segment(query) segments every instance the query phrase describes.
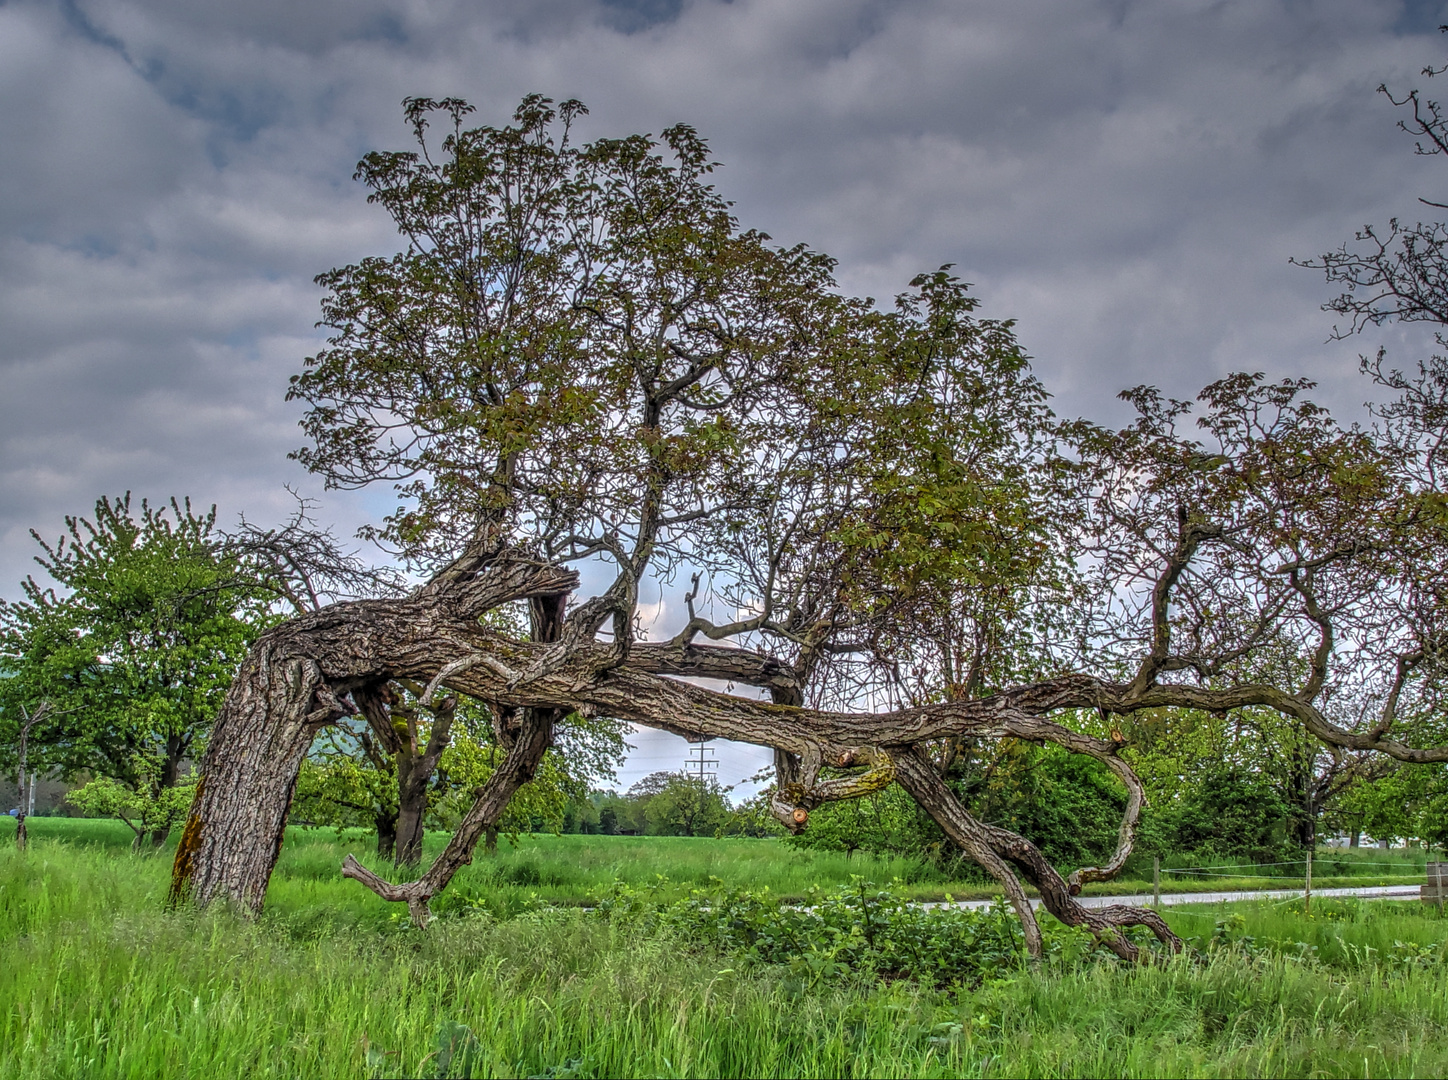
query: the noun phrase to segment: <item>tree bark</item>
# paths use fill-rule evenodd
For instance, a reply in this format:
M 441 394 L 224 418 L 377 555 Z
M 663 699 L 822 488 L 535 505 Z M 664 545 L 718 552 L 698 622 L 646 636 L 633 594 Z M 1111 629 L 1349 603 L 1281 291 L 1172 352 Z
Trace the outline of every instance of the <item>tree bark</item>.
M 175 857 L 170 902 L 229 900 L 250 914 L 260 911 L 270 874 L 280 853 L 286 818 L 302 759 L 321 727 L 356 710 L 344 696 L 398 675 L 430 680 L 442 665 L 468 651 L 454 637 L 471 631 L 481 613 L 515 598 L 570 590 L 578 580 L 572 572 L 510 556 L 445 592 L 423 590 L 406 600 L 342 603 L 276 626 L 258 640 L 233 682 L 213 730 L 193 804 Z
M 281 849 L 286 819 L 303 757 L 320 728 L 343 713 L 336 705 L 318 702 L 327 689 L 316 660 L 288 656 L 269 642 L 254 650 L 239 670 L 214 728 L 192 808 L 177 851 L 171 894 L 173 904 L 191 896 L 204 903 L 225 897 L 251 913 L 260 910 L 270 875 Z
M 400 868 L 416 867 L 421 859 L 427 796 L 426 779 L 420 782 L 409 783 L 399 788 L 399 808 L 396 845 L 395 864 Z
M 901 756 L 897 764 L 900 783 L 968 856 L 984 868 L 1000 883 L 1022 926 L 1028 954 L 1035 960 L 1043 957 L 1043 944 L 1041 932 L 1028 897 L 1018 878 L 991 845 L 984 826 L 969 814 L 929 760 L 912 752 Z

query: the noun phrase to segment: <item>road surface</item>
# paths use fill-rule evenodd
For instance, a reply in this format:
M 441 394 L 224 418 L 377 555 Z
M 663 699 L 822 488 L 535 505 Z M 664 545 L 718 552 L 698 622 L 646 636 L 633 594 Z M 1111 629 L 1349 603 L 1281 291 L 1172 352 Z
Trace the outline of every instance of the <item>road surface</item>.
M 1163 893 L 1160 898 L 1161 906 L 1174 905 L 1261 900 L 1283 900 L 1303 896 L 1303 889 L 1287 889 L 1177 893 Z M 1316 898 L 1343 898 L 1415 900 L 1420 898 L 1420 885 L 1389 885 L 1314 889 L 1312 895 Z M 1089 895 L 1076 898 L 1086 908 L 1098 908 L 1116 904 L 1139 906 L 1151 906 L 1153 897 L 1149 894 L 1117 896 Z M 985 908 L 995 901 L 988 900 L 957 901 L 953 906 L 971 909 Z M 1040 899 L 1032 899 L 1032 907 L 1040 907 Z M 926 905 L 930 907 L 947 906 L 943 903 Z

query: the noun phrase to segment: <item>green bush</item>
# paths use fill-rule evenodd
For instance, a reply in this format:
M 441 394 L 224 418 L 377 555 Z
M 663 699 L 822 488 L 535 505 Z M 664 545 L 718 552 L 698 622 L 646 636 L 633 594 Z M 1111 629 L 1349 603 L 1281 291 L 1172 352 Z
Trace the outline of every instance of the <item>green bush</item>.
M 1101 763 L 1054 746 L 1040 747 L 1009 741 L 995 757 L 977 759 L 962 754 L 949 780 L 975 817 L 1014 830 L 1034 842 L 1054 865 L 1072 867 L 1105 862 L 1114 850 L 1125 799 L 1125 791 Z M 875 796 L 821 806 L 811 813 L 808 830 L 786 840 L 796 847 L 917 858 L 955 867 L 953 871 L 970 880 L 986 880 L 983 870 L 964 862 L 935 822 L 896 784 Z
M 1291 810 L 1267 782 L 1257 774 L 1224 766 L 1184 789 L 1175 801 L 1147 810 L 1143 816 L 1140 849 L 1197 856 L 1205 859 L 1227 857 L 1262 862 L 1298 857 L 1302 854 L 1291 838 Z
M 1021 970 L 1028 962 L 1019 920 L 1004 900 L 982 909 L 928 907 L 908 901 L 898 887 L 882 888 L 858 878 L 849 888 L 831 892 L 812 890 L 803 904 L 783 904 L 768 889 L 753 891 L 716 887 L 693 892 L 687 899 L 659 902 L 656 889 L 635 889 L 618 883 L 593 909 L 598 917 L 632 928 L 672 934 L 680 940 L 744 963 L 783 966 L 792 978 L 809 987 L 830 979 L 909 980 L 941 988 L 960 984 L 979 985 L 983 980 Z M 1045 927 L 1048 955 L 1056 961 L 1075 960 L 1095 948 L 1091 934 L 1049 921 Z

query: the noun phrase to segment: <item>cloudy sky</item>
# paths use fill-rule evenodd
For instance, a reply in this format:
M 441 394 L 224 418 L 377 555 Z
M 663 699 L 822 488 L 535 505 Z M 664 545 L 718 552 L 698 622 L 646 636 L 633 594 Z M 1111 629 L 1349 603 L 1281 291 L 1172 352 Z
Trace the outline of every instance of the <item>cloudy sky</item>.
M 1061 412 L 1117 420 L 1116 390 L 1150 381 L 1181 397 L 1232 369 L 1312 375 L 1333 407 L 1350 415 L 1365 397 L 1355 358 L 1385 340 L 1407 361 L 1419 343 L 1403 336 L 1330 344 L 1324 282 L 1287 262 L 1335 247 L 1362 224 L 1418 215 L 1417 196 L 1442 198 L 1444 162 L 1414 156 L 1377 84 L 1421 84 L 1420 68 L 1448 59 L 1445 4 L 1418 0 L 562 0 L 143 0 L 0 0 L 0 594 L 12 596 L 34 550 L 29 528 L 50 534 L 103 493 L 181 494 L 265 521 L 286 513 L 285 484 L 323 497 L 322 517 L 349 532 L 390 500 L 377 495 L 324 493 L 285 455 L 298 444 L 297 409 L 282 401 L 287 377 L 316 346 L 317 272 L 397 247 L 388 224 L 349 177 L 364 151 L 407 146 L 399 105 L 404 95 L 463 96 L 477 105 L 479 122 L 502 122 L 525 92 L 583 99 L 591 108 L 587 134 L 620 135 L 688 121 L 708 137 L 724 166 L 717 179 L 744 223 L 836 255 L 845 288 L 889 297 L 915 273 L 950 261 L 976 286 L 989 315 L 1013 317 Z M 622 780 L 682 762 L 680 745 L 644 736 Z M 755 757 L 724 750 L 726 782 L 753 772 Z

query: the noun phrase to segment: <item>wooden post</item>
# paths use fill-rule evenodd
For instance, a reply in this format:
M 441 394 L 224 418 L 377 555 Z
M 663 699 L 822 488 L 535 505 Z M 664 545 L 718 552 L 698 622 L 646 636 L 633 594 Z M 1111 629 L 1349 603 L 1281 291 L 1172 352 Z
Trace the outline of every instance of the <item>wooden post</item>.
M 27 845 L 27 830 L 26 825 L 27 807 L 26 771 L 28 734 L 36 719 L 40 715 L 39 710 L 33 718 L 22 705 L 21 709 L 22 721 L 19 732 L 18 759 L 17 775 L 20 801 L 17 809 L 16 832 L 16 844 L 18 850 L 24 850 Z
M 1310 914 L 1313 860 L 1313 851 L 1309 848 L 1306 859 L 1305 890 L 1305 912 Z
M 1444 876 L 1441 862 L 1427 861 L 1425 869 L 1425 884 L 1420 888 L 1421 902 L 1435 904 L 1441 914 L 1443 910 L 1443 898 L 1442 893 L 1444 882 Z
M 1160 860 L 1159 856 L 1154 856 L 1153 861 L 1153 907 L 1157 909 L 1160 905 Z

